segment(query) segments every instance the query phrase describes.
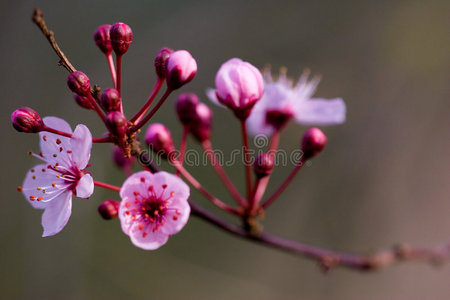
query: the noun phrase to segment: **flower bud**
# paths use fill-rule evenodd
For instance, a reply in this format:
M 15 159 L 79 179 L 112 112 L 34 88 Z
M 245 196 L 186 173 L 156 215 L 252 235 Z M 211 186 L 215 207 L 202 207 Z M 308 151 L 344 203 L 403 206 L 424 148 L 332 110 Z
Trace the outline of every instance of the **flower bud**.
M 135 161 L 136 160 L 134 156 L 132 156 L 129 158 L 125 157 L 123 152 L 122 149 L 116 146 L 113 146 L 112 157 L 115 164 L 121 169 L 125 170 L 130 170 Z
M 155 69 L 156 73 L 159 78 L 165 78 L 166 76 L 166 62 L 170 55 L 174 52 L 172 49 L 164 47 L 165 48 L 160 49 L 155 57 L 154 62 Z
M 197 71 L 197 64 L 195 60 L 188 51 L 184 50 L 179 50 L 172 53 L 166 61 L 166 75 L 167 85 L 170 90 L 174 90 L 179 88 L 193 79 Z
M 110 31 L 111 25 L 109 24 L 105 24 L 100 26 L 94 31 L 93 37 L 96 44 L 101 51 L 106 55 L 107 55 L 111 54 L 112 50 L 112 46 L 110 38 Z
M 82 107 L 86 109 L 93 109 L 93 106 L 90 99 L 88 97 L 84 96 L 74 93 L 73 92 L 73 96 L 77 104 Z
M 106 125 L 108 129 L 114 136 L 121 137 L 125 135 L 128 128 L 127 127 L 127 120 L 123 113 L 122 113 L 118 111 L 114 111 L 107 114 L 105 120 Z
M 262 76 L 259 70 L 249 63 L 237 58 L 233 58 L 224 63 L 220 68 L 215 78 L 216 90 L 216 95 L 219 102 L 232 110 L 238 118 L 244 120 L 248 117 L 254 105 L 262 96 L 264 88 L 264 84 Z
M 212 119 L 212 111 L 207 105 L 203 103 L 199 103 L 196 107 L 195 112 L 195 117 L 192 124 L 190 128 L 192 134 L 199 142 L 203 142 L 210 139 L 211 135 Z
M 323 132 L 320 129 L 316 128 L 309 128 L 305 133 L 302 142 L 302 150 L 304 153 L 304 157 L 305 159 L 309 159 L 315 156 L 321 152 L 324 148 L 325 147 L 327 142 L 327 138 Z
M 67 84 L 71 91 L 77 94 L 81 95 L 86 96 L 90 94 L 90 82 L 88 76 L 82 72 L 78 71 L 75 71 L 70 74 L 67 79 Z
M 183 93 L 178 96 L 176 103 L 176 111 L 179 119 L 183 125 L 190 125 L 195 118 L 196 116 L 196 108 L 199 103 L 199 100 L 196 94 L 190 93 Z
M 105 89 L 102 94 L 100 100 L 100 104 L 103 109 L 107 112 L 118 111 L 120 111 L 121 105 L 121 100 L 119 92 L 116 89 L 110 88 L 109 89 Z
M 11 118 L 12 124 L 15 129 L 20 132 L 33 133 L 40 132 L 45 126 L 42 119 L 37 112 L 32 109 L 28 107 L 23 107 L 16 110 L 11 114 Z
M 110 36 L 112 47 L 116 54 L 116 55 L 120 56 L 126 53 L 132 41 L 133 35 L 131 28 L 126 24 L 124 23 L 116 23 L 110 27 Z
M 256 158 L 253 167 L 253 169 L 257 177 L 261 178 L 270 175 L 274 167 L 274 156 L 268 153 L 260 153 Z
M 158 123 L 154 123 L 149 126 L 146 133 L 145 137 L 145 141 L 154 152 L 162 157 L 162 158 L 167 159 L 175 153 L 175 146 L 174 146 L 170 131 L 162 124 Z
M 101 216 L 106 220 L 114 219 L 118 216 L 118 212 L 120 204 L 121 203 L 115 200 L 108 199 L 101 203 L 98 207 L 98 211 Z

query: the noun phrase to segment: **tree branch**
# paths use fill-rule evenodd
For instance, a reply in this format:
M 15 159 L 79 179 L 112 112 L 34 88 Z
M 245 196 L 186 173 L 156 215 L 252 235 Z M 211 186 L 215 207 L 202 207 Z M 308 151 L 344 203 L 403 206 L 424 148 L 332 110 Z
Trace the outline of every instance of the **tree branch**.
M 33 13 L 32 20 L 40 29 L 51 45 L 52 48 L 56 53 L 60 59 L 59 63 L 58 64 L 63 66 L 68 71 L 71 73 L 76 71 L 76 70 L 59 47 L 55 40 L 53 31 L 49 30 L 46 25 L 45 21 L 43 17 L 43 14 L 41 10 L 37 8 L 35 8 Z

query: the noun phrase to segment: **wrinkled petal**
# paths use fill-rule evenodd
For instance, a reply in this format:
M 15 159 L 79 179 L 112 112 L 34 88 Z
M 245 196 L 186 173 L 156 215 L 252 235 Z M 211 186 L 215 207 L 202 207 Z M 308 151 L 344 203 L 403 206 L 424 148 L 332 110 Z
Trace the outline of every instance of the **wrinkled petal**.
M 88 128 L 84 125 L 81 124 L 76 127 L 71 139 L 70 138 L 70 142 L 72 153 L 72 159 L 74 164 L 80 169 L 84 169 L 88 163 L 90 156 L 92 145 L 92 136 Z
M 62 194 L 57 198 L 54 199 L 49 206 L 46 207 L 44 212 L 42 216 L 42 225 L 44 230 L 43 237 L 54 235 L 60 232 L 64 227 L 66 225 L 71 214 L 72 200 L 72 192 L 67 192 Z
M 84 174 L 80 179 L 76 187 L 76 196 L 80 198 L 88 198 L 92 195 L 94 188 L 94 184 L 92 176 L 89 174 Z
M 302 105 L 295 107 L 295 120 L 299 123 L 307 125 L 331 125 L 340 124 L 345 122 L 346 114 L 346 107 L 344 101 L 340 98 L 336 98 L 331 100 L 321 99 L 313 99 L 306 101 L 302 102 Z
M 147 226 L 149 227 L 142 230 L 139 230 L 138 224 L 134 224 L 131 228 L 129 235 L 131 240 L 134 245 L 145 250 L 153 250 L 157 249 L 165 244 L 168 240 L 169 236 L 165 234 L 158 230 L 153 231 L 151 226 Z

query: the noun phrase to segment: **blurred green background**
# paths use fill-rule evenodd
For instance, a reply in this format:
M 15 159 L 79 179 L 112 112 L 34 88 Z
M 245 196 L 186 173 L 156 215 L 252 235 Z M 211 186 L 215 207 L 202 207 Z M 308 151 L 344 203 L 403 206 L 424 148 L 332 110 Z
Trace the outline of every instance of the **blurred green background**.
M 104 129 L 95 114 L 78 108 L 65 84 L 67 72 L 56 65 L 57 59 L 44 38 L 30 20 L 33 7 L 40 7 L 63 50 L 77 69 L 87 72 L 93 82 L 108 88 L 110 81 L 105 60 L 92 41 L 92 32 L 98 25 L 120 21 L 128 23 L 134 31 L 134 42 L 123 60 L 123 98 L 127 113 L 131 115 L 147 97 L 155 79 L 152 63 L 155 52 L 163 46 L 189 50 L 197 61 L 199 70 L 194 81 L 177 92 L 192 91 L 204 96 L 204 89 L 213 85 L 215 73 L 223 61 L 238 56 L 261 68 L 270 63 L 274 70 L 286 65 L 290 77 L 297 78 L 305 67 L 323 76 L 317 95 L 324 98 L 343 97 L 348 107 L 347 122 L 341 126 L 323 128 L 330 140 L 326 151 L 301 172 L 293 184 L 267 213 L 265 228 L 270 232 L 304 242 L 340 250 L 365 253 L 401 242 L 422 245 L 437 245 L 450 237 L 450 88 L 450 6 L 448 1 L 160 1 L 1 1 L 1 96 L 4 106 L 1 112 L 2 165 L 1 182 L 5 196 L 0 203 L 0 289 L 2 299 L 405 299 L 450 299 L 450 267 L 434 268 L 425 264 L 403 264 L 369 274 L 339 269 L 324 275 L 314 262 L 237 239 L 192 217 L 185 229 L 158 251 L 147 252 L 134 247 L 120 229 L 118 220 L 104 221 L 97 214 L 96 207 L 103 199 L 117 195 L 100 189 L 88 200 L 74 198 L 72 217 L 64 230 L 54 237 L 41 238 L 41 211 L 34 210 L 16 190 L 26 172 L 37 160 L 25 154 L 30 150 L 38 151 L 37 136 L 14 132 L 10 124 L 10 113 L 19 106 L 31 106 L 43 116 L 52 115 L 64 118 L 73 126 L 86 123 L 97 137 Z M 230 112 L 213 106 L 215 114 L 214 145 L 228 152 L 240 145 L 239 127 Z M 97 179 L 120 185 L 125 177 L 110 164 L 110 147 L 96 144 L 91 159 L 93 176 Z M 211 190 L 224 199 L 230 199 L 207 166 L 191 170 Z M 173 97 L 154 118 L 169 126 L 178 142 L 181 130 L 173 113 Z M 292 123 L 282 138 L 282 147 L 288 150 L 297 149 L 304 128 Z M 275 170 L 271 189 L 281 182 L 291 168 L 287 167 Z M 228 170 L 242 190 L 242 166 L 236 165 Z M 211 208 L 198 194 L 192 193 L 195 200 Z

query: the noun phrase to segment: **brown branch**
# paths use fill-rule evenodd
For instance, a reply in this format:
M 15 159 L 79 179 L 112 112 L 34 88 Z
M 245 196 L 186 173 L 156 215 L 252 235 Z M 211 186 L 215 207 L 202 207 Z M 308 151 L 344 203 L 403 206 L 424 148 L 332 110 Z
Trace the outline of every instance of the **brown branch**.
M 65 69 L 71 73 L 76 71 L 76 70 L 59 47 L 55 40 L 53 31 L 49 30 L 47 26 L 43 17 L 43 14 L 41 10 L 37 8 L 35 8 L 33 13 L 32 20 L 39 28 L 45 36 L 51 45 L 52 48 L 61 60 L 57 63 L 65 68 Z

